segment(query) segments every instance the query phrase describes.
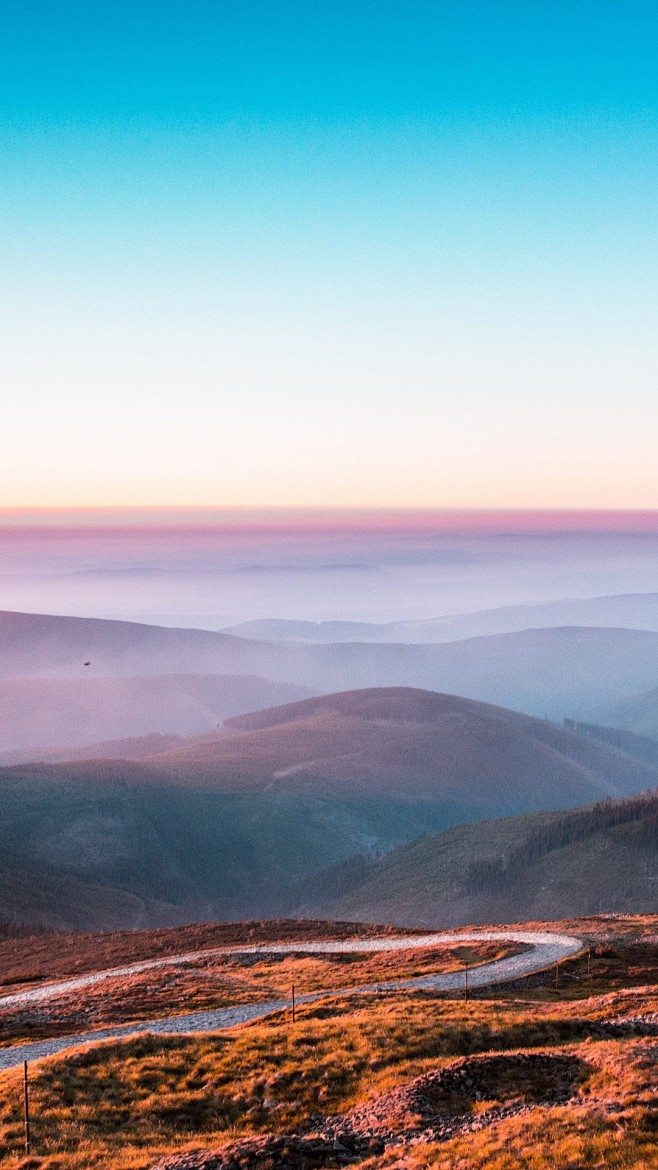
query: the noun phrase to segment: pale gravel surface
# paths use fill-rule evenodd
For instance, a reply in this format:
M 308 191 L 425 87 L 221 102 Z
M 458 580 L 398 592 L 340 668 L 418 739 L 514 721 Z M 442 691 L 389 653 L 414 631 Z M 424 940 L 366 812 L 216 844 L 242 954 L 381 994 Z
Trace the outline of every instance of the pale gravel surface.
M 479 941 L 522 943 L 532 949 L 469 969 L 468 982 L 472 988 L 507 982 L 533 973 L 580 952 L 584 946 L 576 937 L 549 932 L 481 931 L 468 933 L 434 934 L 393 938 L 271 944 L 247 947 L 227 947 L 150 960 L 99 972 L 0 997 L 0 1008 L 42 1003 L 72 991 L 94 985 L 102 981 L 163 967 L 183 965 L 216 955 L 237 955 L 301 953 L 363 953 L 421 948 Z M 127 1024 L 0 1049 L 0 1070 L 4 1070 L 88 1043 L 142 1034 L 194 1034 L 222 1030 L 289 1008 L 291 1002 L 286 999 L 232 1007 Z M 464 987 L 463 971 L 335 990 L 322 991 L 298 997 L 297 1003 L 310 1003 L 328 997 L 402 990 L 454 990 Z

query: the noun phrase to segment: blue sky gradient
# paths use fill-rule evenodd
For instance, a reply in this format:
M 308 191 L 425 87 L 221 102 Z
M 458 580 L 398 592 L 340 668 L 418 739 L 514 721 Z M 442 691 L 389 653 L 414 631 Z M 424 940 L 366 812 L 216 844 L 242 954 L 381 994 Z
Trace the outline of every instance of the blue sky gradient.
M 26 0 L 0 6 L 0 208 L 5 229 L 0 244 L 0 301 L 6 422 L 0 442 L 0 501 L 6 505 L 126 504 L 657 507 L 656 418 L 658 11 L 654 4 L 529 2 L 353 3 L 94 2 Z

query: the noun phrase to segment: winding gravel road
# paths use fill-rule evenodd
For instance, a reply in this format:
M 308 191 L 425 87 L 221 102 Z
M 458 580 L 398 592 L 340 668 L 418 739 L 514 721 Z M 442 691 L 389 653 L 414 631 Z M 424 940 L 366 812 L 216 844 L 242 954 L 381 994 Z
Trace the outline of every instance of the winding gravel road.
M 472 988 L 507 982 L 536 972 L 581 952 L 584 944 L 575 937 L 548 932 L 481 931 L 469 933 L 435 934 L 397 938 L 358 939 L 337 941 L 296 942 L 245 947 L 225 947 L 140 962 L 61 981 L 0 997 L 0 1008 L 21 1008 L 45 1003 L 59 996 L 112 979 L 170 966 L 182 966 L 216 955 L 238 955 L 298 953 L 361 953 L 403 950 L 479 941 L 521 943 L 530 948 L 521 953 L 469 969 L 468 982 Z M 284 999 L 143 1021 L 19 1045 L 0 1048 L 0 1070 L 5 1070 L 85 1044 L 146 1033 L 159 1034 L 193 1034 L 217 1031 L 261 1018 L 290 1006 L 290 1000 Z M 462 971 L 299 995 L 297 1003 L 311 1003 L 326 997 L 405 990 L 454 990 L 463 987 L 464 977 Z

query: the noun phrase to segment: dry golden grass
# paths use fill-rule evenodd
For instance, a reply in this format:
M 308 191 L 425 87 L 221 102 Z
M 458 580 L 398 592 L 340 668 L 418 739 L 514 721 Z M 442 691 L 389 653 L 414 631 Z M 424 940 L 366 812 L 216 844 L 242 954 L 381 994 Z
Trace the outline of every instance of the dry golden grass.
M 304 1010 L 295 1026 L 282 1016 L 267 1023 L 240 1028 L 228 1035 L 196 1037 L 141 1037 L 124 1042 L 110 1042 L 35 1066 L 32 1075 L 34 1149 L 46 1157 L 38 1165 L 69 1170 L 143 1170 L 165 1151 L 190 1146 L 216 1146 L 239 1134 L 287 1130 L 306 1125 L 312 1116 L 340 1111 L 373 1093 L 382 1092 L 452 1057 L 485 1051 L 572 1044 L 589 1062 L 601 1067 L 600 1082 L 592 1082 L 597 1092 L 633 1111 L 644 1108 L 641 1097 L 651 1070 L 644 1063 L 656 1048 L 655 1041 L 584 1042 L 588 1017 L 568 1006 L 483 1001 L 465 1004 L 424 995 L 394 996 L 377 1002 L 366 996 L 330 1001 Z M 21 1167 L 20 1076 L 14 1071 L 0 1076 L 0 1157 L 6 1170 Z M 549 1119 L 544 1109 L 537 1124 L 546 1128 Z M 478 1138 L 483 1144 L 497 1139 L 489 1133 Z M 582 1124 L 591 1109 L 584 1098 Z
M 444 1143 L 423 1144 L 362 1162 L 362 1170 L 478 1170 L 653 1170 L 658 1166 L 658 1115 L 656 1109 L 658 1054 L 655 1043 L 645 1042 L 583 1046 L 576 1050 L 589 1061 L 592 1075 L 573 1103 L 505 1120 L 479 1132 Z
M 360 986 L 380 981 L 403 979 L 458 970 L 494 960 L 524 949 L 519 946 L 485 942 L 478 944 L 365 954 L 361 953 L 310 956 L 272 955 L 263 957 L 206 955 L 189 965 L 171 966 L 111 979 L 17 1012 L 15 1008 L 0 1008 L 0 1044 L 65 1034 L 110 1024 L 152 1019 L 165 1015 L 287 998 L 294 983 L 297 995 L 315 991 Z
M 590 1070 L 575 1099 L 565 1105 L 533 1107 L 526 1115 L 497 1122 L 476 1134 L 430 1145 L 405 1146 L 362 1164 L 363 1170 L 486 1170 L 655 1170 L 658 1166 L 658 1040 L 639 1037 L 591 1038 L 593 1025 L 602 1019 L 658 1011 L 655 971 L 645 987 L 605 986 L 603 974 L 595 976 L 597 995 L 547 988 L 511 993 L 491 992 L 467 1003 L 426 993 L 346 996 L 303 1007 L 294 1026 L 288 1013 L 223 1034 L 193 1037 L 141 1037 L 121 1042 L 110 1042 L 31 1066 L 34 1158 L 28 1163 L 22 1155 L 21 1085 L 18 1070 L 0 1075 L 0 1160 L 3 1170 L 146 1170 L 164 1153 L 187 1148 L 215 1148 L 240 1135 L 303 1129 L 315 1116 L 336 1113 L 461 1055 L 542 1048 L 576 1053 Z M 272 966 L 266 978 L 289 977 L 288 959 Z M 338 976 L 354 967 L 338 963 L 333 968 Z

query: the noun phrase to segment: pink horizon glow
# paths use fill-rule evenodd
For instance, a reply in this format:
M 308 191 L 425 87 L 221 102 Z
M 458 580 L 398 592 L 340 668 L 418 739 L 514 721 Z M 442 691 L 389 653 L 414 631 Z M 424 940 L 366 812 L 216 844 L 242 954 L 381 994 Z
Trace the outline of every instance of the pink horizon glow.
M 99 533 L 130 536 L 155 530 L 161 535 L 174 534 L 243 533 L 254 534 L 341 532 L 420 532 L 493 535 L 569 533 L 641 534 L 658 533 L 658 509 L 431 509 L 247 507 L 243 508 L 191 507 L 0 508 L 0 535 L 27 529 L 32 536 L 56 530 L 62 538 L 67 533 Z

